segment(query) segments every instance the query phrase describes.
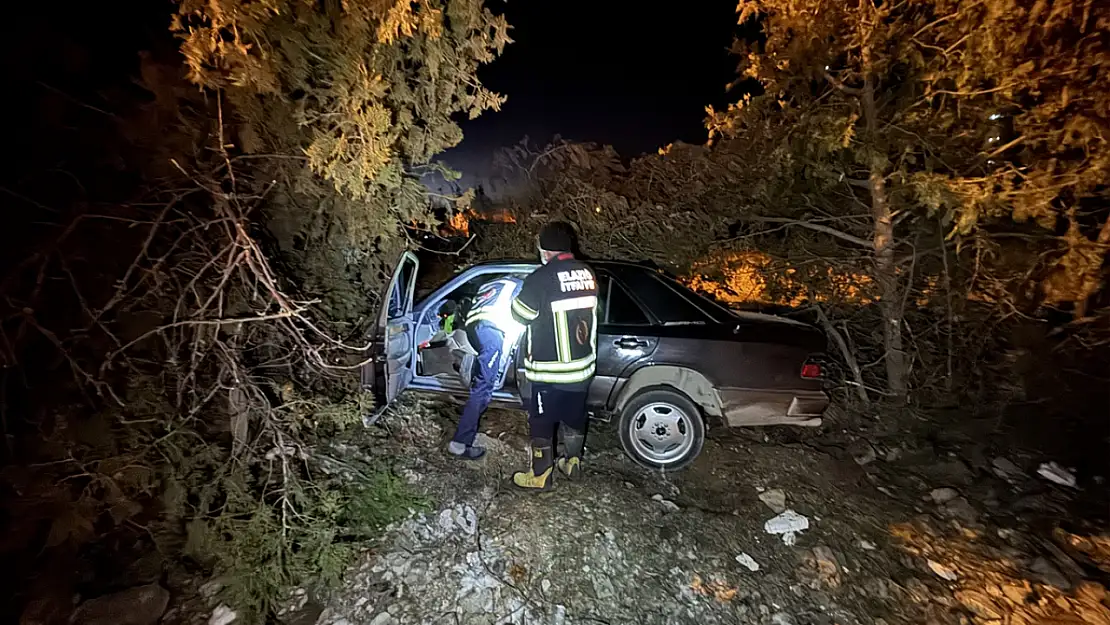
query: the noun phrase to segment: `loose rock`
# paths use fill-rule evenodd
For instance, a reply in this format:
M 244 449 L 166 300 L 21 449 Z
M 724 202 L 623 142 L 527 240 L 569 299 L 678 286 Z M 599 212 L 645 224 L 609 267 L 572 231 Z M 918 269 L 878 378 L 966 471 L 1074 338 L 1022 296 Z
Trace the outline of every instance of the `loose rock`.
M 933 463 L 927 469 L 927 473 L 931 478 L 937 482 L 959 485 L 968 485 L 972 483 L 974 475 L 970 468 L 964 462 L 957 458 L 950 458 Z
M 930 559 L 927 563 L 930 570 L 939 577 L 948 581 L 955 581 L 958 577 L 957 572 L 952 568 Z
M 1023 471 L 1016 464 L 1004 457 L 997 457 L 992 462 L 992 471 L 999 477 L 1008 481 L 1015 481 L 1023 476 Z
M 758 498 L 776 514 L 780 514 L 786 510 L 786 496 L 783 490 L 779 489 L 773 489 L 760 493 Z
M 934 503 L 941 505 L 959 497 L 959 492 L 955 489 L 947 487 L 942 488 L 936 488 L 930 492 L 930 497 Z
M 237 620 L 238 614 L 228 606 L 224 604 L 220 604 L 212 613 L 208 621 L 208 625 L 229 625 Z
M 1030 566 L 1030 570 L 1036 575 L 1039 580 L 1046 584 L 1056 587 L 1067 592 L 1073 586 L 1066 576 L 1056 567 L 1046 559 L 1038 556 Z
M 867 465 L 873 462 L 877 459 L 877 453 L 874 448 L 867 441 L 860 441 L 852 445 L 851 452 L 854 460 L 858 465 L 863 466 Z
M 664 498 L 662 494 L 656 494 L 652 495 L 651 499 L 656 502 L 660 503 L 666 510 L 671 511 L 677 511 L 680 509 L 678 505 L 674 503 L 674 502 Z
M 1012 603 L 1020 605 L 1025 603 L 1031 591 L 1031 589 L 1026 582 L 1026 586 L 1021 586 L 1009 584 L 1001 586 L 1001 590 L 1005 598 Z
M 1076 479 L 1074 473 L 1062 467 L 1055 462 L 1041 463 L 1038 469 L 1038 475 L 1054 483 L 1072 488 L 1076 487 Z
M 207 600 L 213 599 L 224 587 L 224 581 L 218 578 L 215 578 L 203 584 L 199 589 L 200 595 Z
M 755 572 L 760 570 L 760 566 L 748 553 L 742 553 L 736 556 L 736 561 L 750 571 Z
M 79 606 L 71 618 L 72 625 L 152 625 L 160 619 L 165 611 L 169 601 L 169 592 L 157 584 L 148 584 L 89 600 Z
M 834 554 L 830 548 L 823 545 L 814 548 L 812 554 L 817 573 L 821 581 L 828 587 L 838 587 L 840 584 L 840 568 Z
M 963 497 L 958 497 L 944 504 L 943 512 L 948 516 L 970 524 L 978 521 L 978 511 Z
M 956 592 L 955 597 L 962 605 L 978 617 L 985 619 L 999 619 L 1001 615 L 999 608 L 988 596 L 983 593 L 975 591 L 966 590 Z

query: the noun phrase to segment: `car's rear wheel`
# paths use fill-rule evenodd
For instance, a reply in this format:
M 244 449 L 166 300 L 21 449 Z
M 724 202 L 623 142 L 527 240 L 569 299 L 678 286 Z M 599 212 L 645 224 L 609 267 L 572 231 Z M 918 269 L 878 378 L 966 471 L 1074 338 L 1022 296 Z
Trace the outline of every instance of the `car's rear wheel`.
M 705 440 L 705 426 L 698 407 L 684 394 L 668 387 L 653 387 L 641 391 L 628 401 L 621 412 L 618 428 L 621 444 L 625 452 L 638 463 L 649 468 L 667 471 L 678 471 L 690 465 L 701 451 Z

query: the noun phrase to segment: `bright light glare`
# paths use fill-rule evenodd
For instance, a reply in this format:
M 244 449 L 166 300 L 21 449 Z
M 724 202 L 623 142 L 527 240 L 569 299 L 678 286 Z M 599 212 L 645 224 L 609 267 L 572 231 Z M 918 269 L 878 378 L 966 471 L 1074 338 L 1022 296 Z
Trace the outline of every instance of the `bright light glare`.
M 989 117 L 990 120 L 996 120 L 1000 118 L 1001 116 L 1000 114 L 994 113 L 995 114 L 991 114 Z

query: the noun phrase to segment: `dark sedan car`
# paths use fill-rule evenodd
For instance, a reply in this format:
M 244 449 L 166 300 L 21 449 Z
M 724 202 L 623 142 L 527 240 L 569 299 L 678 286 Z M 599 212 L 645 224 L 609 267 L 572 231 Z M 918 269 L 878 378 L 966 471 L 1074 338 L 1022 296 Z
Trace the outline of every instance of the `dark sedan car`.
M 719 423 L 734 427 L 776 425 L 817 426 L 828 403 L 816 363 L 826 344 L 823 334 L 811 325 L 777 316 L 731 311 L 692 291 L 666 275 L 642 265 L 610 261 L 590 261 L 599 281 L 598 362 L 588 404 L 592 417 L 617 420 L 622 448 L 637 462 L 656 469 L 677 470 L 689 465 L 701 451 L 707 425 Z M 482 283 L 508 274 L 523 278 L 538 266 L 534 261 L 504 261 L 481 263 L 465 269 L 418 303 L 413 301 L 418 259 L 407 252 L 397 267 L 378 321 L 372 360 L 362 369 L 362 385 L 375 393 L 379 408 L 387 405 L 406 389 L 466 397 L 475 352 L 459 327 L 444 331 L 439 313 L 449 301 L 463 313 Z M 518 337 L 509 335 L 493 401 L 518 407 L 529 392 Z

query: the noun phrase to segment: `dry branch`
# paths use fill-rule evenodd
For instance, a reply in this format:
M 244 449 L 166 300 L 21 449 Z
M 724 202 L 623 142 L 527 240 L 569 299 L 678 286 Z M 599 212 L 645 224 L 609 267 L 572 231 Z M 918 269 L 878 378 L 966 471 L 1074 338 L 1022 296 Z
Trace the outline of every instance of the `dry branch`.
M 864 382 L 861 369 L 855 355 L 848 346 L 843 336 L 830 321 L 821 306 L 814 306 L 813 309 L 816 313 L 824 331 L 836 344 L 844 360 L 852 374 L 857 396 L 866 406 L 870 402 Z
M 746 216 L 741 219 L 749 221 L 784 224 L 788 226 L 797 226 L 824 233 L 835 237 L 869 249 L 873 248 L 873 242 L 862 238 L 825 225 L 803 220 L 775 217 L 753 216 Z

